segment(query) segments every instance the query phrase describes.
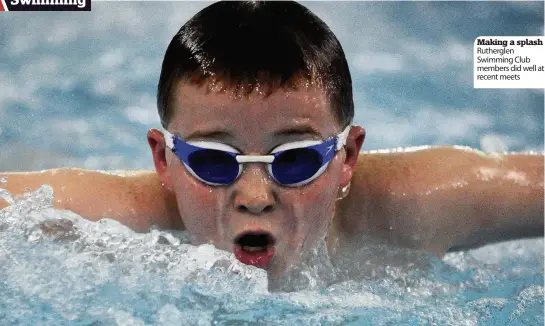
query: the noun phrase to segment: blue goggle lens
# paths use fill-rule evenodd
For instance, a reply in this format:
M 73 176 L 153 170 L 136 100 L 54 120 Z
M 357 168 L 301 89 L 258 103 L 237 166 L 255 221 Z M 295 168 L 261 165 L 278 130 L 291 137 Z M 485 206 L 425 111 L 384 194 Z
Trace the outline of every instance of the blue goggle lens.
M 277 156 L 272 164 L 272 172 L 274 177 L 279 183 L 288 185 L 297 183 L 309 179 L 319 170 L 322 165 L 322 157 L 316 150 L 303 148 L 293 149 L 284 151 Z
M 200 178 L 209 182 L 221 184 L 227 184 L 233 182 L 238 175 L 239 168 L 239 164 L 234 157 L 224 151 L 209 149 L 204 149 L 202 150 L 196 151 L 190 154 L 188 158 L 188 163 L 191 168 Z
M 277 155 L 271 167 L 273 176 L 279 183 L 287 185 L 301 182 L 310 178 L 319 170 L 322 165 L 322 156 L 316 151 L 312 149 L 299 148 L 285 151 Z M 210 149 L 203 149 L 190 154 L 188 158 L 188 162 L 192 170 L 202 179 L 208 182 L 223 184 L 228 184 L 233 182 L 237 178 L 239 170 L 239 164 L 233 156 L 223 151 Z

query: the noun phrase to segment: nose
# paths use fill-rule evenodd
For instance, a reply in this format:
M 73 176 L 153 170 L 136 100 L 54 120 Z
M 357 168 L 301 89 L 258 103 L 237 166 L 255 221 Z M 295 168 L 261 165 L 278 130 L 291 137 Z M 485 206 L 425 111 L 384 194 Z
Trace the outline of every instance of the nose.
M 235 208 L 238 212 L 245 213 L 260 214 L 274 211 L 275 207 L 275 199 L 274 192 L 272 188 L 272 181 L 269 177 L 266 171 L 266 167 L 261 164 L 246 163 L 245 169 L 235 184 L 235 189 L 234 204 Z

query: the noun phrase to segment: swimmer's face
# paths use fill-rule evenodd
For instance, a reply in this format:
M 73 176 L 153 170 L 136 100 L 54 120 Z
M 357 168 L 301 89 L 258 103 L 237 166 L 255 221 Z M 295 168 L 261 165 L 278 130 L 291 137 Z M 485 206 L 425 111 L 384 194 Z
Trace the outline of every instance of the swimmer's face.
M 274 238 L 274 255 L 265 268 L 276 276 L 298 262 L 302 254 L 315 245 L 326 233 L 334 212 L 335 204 L 340 189 L 349 183 L 363 137 L 363 129 L 355 126 L 349 135 L 346 148 L 339 151 L 321 176 L 307 184 L 299 187 L 286 187 L 277 183 L 268 175 L 266 163 L 244 163 L 244 170 L 233 184 L 222 186 L 211 186 L 195 178 L 173 152 L 165 148 L 162 136 L 158 131 L 150 131 L 149 137 L 157 171 L 165 187 L 175 194 L 184 225 L 193 237 L 195 244 L 212 243 L 218 248 L 232 252 L 241 248 L 240 237 L 250 231 L 266 233 Z M 187 141 L 211 141 L 226 144 L 246 155 L 267 155 L 276 147 L 286 143 L 304 140 L 324 140 L 340 133 L 343 127 L 338 123 L 323 92 L 312 87 L 297 91 L 279 90 L 266 97 L 256 91 L 248 96 L 238 96 L 232 91 L 221 92 L 179 82 L 175 89 L 171 107 L 174 111 L 168 129 L 172 133 Z M 264 237 L 259 241 L 267 241 L 271 247 L 271 237 Z

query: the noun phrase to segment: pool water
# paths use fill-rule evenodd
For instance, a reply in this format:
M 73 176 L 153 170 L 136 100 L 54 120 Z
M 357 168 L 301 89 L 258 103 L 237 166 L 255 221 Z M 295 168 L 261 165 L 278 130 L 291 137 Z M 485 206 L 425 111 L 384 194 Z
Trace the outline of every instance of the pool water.
M 366 248 L 365 255 L 377 257 L 405 255 L 405 259 L 414 257 L 413 269 L 389 264 L 377 265 L 357 263 L 367 277 L 350 279 L 345 269 L 333 266 L 322 246 L 305 259 L 305 263 L 282 280 L 269 280 L 264 270 L 241 264 L 229 253 L 217 250 L 210 245 L 192 246 L 186 233 L 154 230 L 148 233 L 136 233 L 112 220 L 88 221 L 73 213 L 51 208 L 52 189 L 45 186 L 0 212 L 0 325 L 309 325 L 543 325 L 544 269 L 543 238 L 501 243 L 466 252 L 449 253 L 442 261 L 421 253 L 402 252 L 398 249 Z

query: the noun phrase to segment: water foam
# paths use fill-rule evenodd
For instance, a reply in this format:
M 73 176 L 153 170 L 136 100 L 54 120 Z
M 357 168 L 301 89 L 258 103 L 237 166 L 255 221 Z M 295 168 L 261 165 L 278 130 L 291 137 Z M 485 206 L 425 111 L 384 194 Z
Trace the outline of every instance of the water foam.
M 449 254 L 441 261 L 424 254 L 417 254 L 369 243 L 362 250 L 347 257 L 350 267 L 330 260 L 323 241 L 305 257 L 302 264 L 280 279 L 269 279 L 264 271 L 240 263 L 229 253 L 215 249 L 212 245 L 192 246 L 187 233 L 154 229 L 147 233 L 137 233 L 112 220 L 88 221 L 73 213 L 52 208 L 53 193 L 50 187 L 45 186 L 0 211 L 0 274 L 3 299 L 0 305 L 0 316 L 7 324 L 44 325 L 83 324 L 152 325 L 184 324 L 189 325 L 228 324 L 355 324 L 372 325 L 399 324 L 484 325 L 528 322 L 534 324 L 543 324 L 543 240 L 525 240 L 484 247 L 474 251 Z M 394 263 L 404 260 L 414 267 L 408 269 Z

